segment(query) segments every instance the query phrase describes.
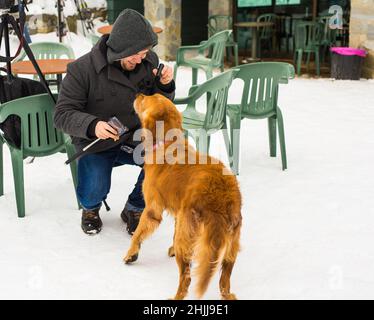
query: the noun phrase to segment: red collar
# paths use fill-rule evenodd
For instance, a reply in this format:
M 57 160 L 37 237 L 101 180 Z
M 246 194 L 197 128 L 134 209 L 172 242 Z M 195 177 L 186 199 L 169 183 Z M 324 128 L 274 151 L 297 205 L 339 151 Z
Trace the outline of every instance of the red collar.
M 163 141 L 158 141 L 157 143 L 153 145 L 153 151 L 155 151 L 160 147 L 164 145 L 166 143 Z

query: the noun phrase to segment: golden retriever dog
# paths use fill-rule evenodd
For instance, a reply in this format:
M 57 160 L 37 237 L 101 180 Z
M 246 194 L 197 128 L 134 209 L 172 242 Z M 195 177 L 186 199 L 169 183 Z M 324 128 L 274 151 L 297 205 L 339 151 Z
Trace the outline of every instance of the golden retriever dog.
M 219 284 L 222 299 L 236 299 L 235 295 L 230 291 L 230 279 L 232 271 L 239 249 L 240 228 L 242 223 L 241 210 L 241 196 L 236 176 L 224 174 L 227 170 L 221 162 L 209 156 L 200 154 L 189 145 L 183 134 L 181 114 L 170 100 L 159 94 L 151 96 L 138 95 L 134 103 L 134 107 L 142 123 L 142 130 L 152 133 L 152 147 L 145 150 L 145 154 L 143 192 L 146 206 L 141 216 L 139 224 L 132 238 L 131 245 L 124 259 L 125 263 L 131 263 L 137 260 L 141 244 L 161 223 L 164 210 L 175 217 L 175 229 L 173 246 L 169 250 L 169 256 L 175 256 L 179 269 L 179 286 L 174 299 L 182 299 L 186 297 L 191 280 L 191 262 L 197 263 L 196 274 L 197 280 L 196 295 L 200 299 L 208 287 L 210 279 L 221 265 L 221 274 Z M 164 134 L 173 129 L 180 133 L 179 138 L 168 141 L 162 137 L 156 131 L 156 122 L 163 123 Z M 181 151 L 172 164 L 161 161 L 165 156 L 176 155 L 176 151 Z M 194 164 L 189 164 L 187 159 L 197 159 Z M 206 162 L 200 164 L 199 159 L 205 158 Z M 173 146 L 175 147 L 173 151 L 167 151 Z

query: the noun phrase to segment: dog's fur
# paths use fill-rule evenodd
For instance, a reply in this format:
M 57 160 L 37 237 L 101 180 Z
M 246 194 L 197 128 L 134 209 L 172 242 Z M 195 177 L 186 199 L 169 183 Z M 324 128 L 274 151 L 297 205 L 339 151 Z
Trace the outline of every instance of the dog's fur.
M 222 163 L 208 156 L 208 164 L 184 164 L 183 160 L 173 164 L 153 164 L 148 160 L 161 151 L 157 147 L 146 151 L 144 170 L 146 175 L 143 184 L 143 190 L 146 206 L 143 212 L 138 226 L 133 236 L 131 246 L 124 260 L 128 264 L 137 259 L 141 243 L 158 227 L 162 219 L 164 209 L 175 217 L 175 224 L 174 245 L 169 250 L 169 256 L 175 255 L 180 274 L 179 287 L 174 299 L 183 299 L 187 294 L 191 279 L 190 274 L 190 267 L 193 260 L 197 263 L 196 273 L 197 279 L 196 297 L 201 298 L 208 286 L 209 282 L 220 264 L 222 268 L 222 273 L 220 279 L 220 291 L 223 299 L 236 299 L 235 295 L 230 292 L 230 277 L 239 249 L 239 243 L 241 224 L 241 195 L 235 175 L 223 175 L 225 168 Z M 173 103 L 162 95 L 156 94 L 152 96 L 139 95 L 135 101 L 134 107 L 141 121 L 143 129 L 149 129 L 153 135 L 153 146 L 162 145 L 161 156 L 166 156 L 164 152 L 173 141 L 157 141 L 156 132 L 156 121 L 164 121 L 165 134 L 169 129 L 180 129 L 181 135 L 181 146 L 185 159 L 194 155 L 199 159 L 201 155 L 194 150 L 183 136 L 181 115 Z

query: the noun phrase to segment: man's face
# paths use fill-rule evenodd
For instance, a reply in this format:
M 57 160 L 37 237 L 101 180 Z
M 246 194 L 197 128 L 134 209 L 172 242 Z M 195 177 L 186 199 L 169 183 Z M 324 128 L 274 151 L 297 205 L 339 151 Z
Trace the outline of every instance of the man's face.
M 130 71 L 134 70 L 136 66 L 142 62 L 142 61 L 146 56 L 149 50 L 150 49 L 144 49 L 136 54 L 129 56 L 125 58 L 121 59 L 121 64 L 124 69 L 128 71 Z

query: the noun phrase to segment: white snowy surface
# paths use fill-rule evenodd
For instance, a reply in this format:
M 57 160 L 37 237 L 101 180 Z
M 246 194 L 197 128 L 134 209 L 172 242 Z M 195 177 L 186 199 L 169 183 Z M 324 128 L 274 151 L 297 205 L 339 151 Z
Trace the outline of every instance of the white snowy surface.
M 288 171 L 281 171 L 281 157 L 269 158 L 266 120 L 243 120 L 241 134 L 241 170 L 239 178 L 243 197 L 241 250 L 232 275 L 232 290 L 241 299 L 338 299 L 343 298 L 374 299 L 374 196 L 374 147 L 374 80 L 339 81 L 299 78 L 280 88 L 279 103 L 284 115 L 288 161 Z M 174 224 L 172 218 L 166 215 L 159 229 L 143 244 L 138 261 L 130 266 L 122 264 L 122 259 L 129 246 L 130 238 L 119 216 L 140 170 L 136 167 L 124 166 L 114 169 L 112 187 L 108 200 L 113 211 L 107 213 L 103 208 L 101 215 L 104 225 L 102 232 L 95 236 L 87 236 L 80 229 L 81 213 L 77 209 L 69 168 L 64 165 L 67 156 L 62 154 L 36 159 L 33 164 L 25 164 L 26 215 L 24 219 L 17 218 L 15 197 L 9 151 L 4 146 L 4 195 L 0 199 L 0 299 L 165 299 L 174 296 L 179 282 L 176 261 L 167 257 L 167 250 L 172 241 Z M 191 70 L 180 68 L 177 80 L 177 97 L 185 96 L 191 83 Z M 212 143 L 212 154 L 227 162 L 221 134 L 215 134 Z M 71 41 L 78 57 L 90 49 L 83 40 L 73 36 Z M 216 274 L 204 298 L 219 299 L 218 276 Z M 239 101 L 241 86 L 235 82 L 230 92 L 230 102 Z M 52 39 L 54 35 L 38 36 L 40 40 Z M 189 298 L 194 298 L 192 281 Z M 204 80 L 201 73 L 200 82 Z
M 33 0 L 33 2 L 27 5 L 28 10 L 27 15 L 41 14 L 42 13 L 44 14 L 57 15 L 56 1 L 52 0 Z M 76 5 L 74 0 L 65 0 L 63 8 L 65 16 L 72 16 L 78 13 L 77 10 Z M 90 8 L 106 8 L 107 4 L 106 0 L 86 0 L 87 6 Z

